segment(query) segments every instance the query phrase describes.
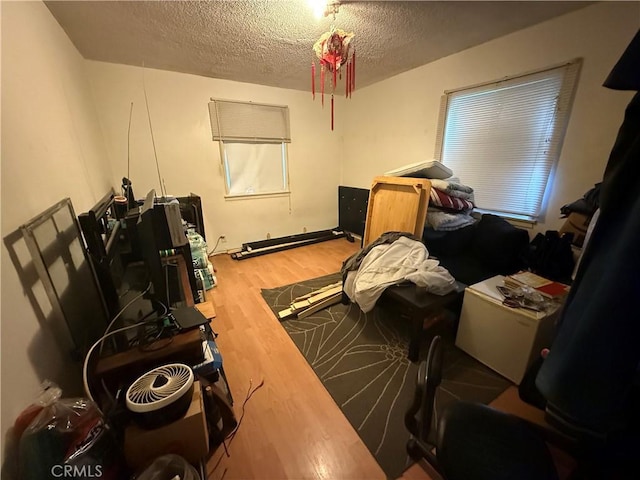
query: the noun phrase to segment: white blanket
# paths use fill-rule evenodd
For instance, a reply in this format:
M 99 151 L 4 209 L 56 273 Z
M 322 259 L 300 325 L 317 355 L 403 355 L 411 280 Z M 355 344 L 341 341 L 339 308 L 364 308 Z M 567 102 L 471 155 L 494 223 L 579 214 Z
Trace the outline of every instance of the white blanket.
M 454 289 L 455 280 L 445 268 L 439 265 L 437 260 L 428 258 L 428 252 L 424 244 L 405 237 L 401 237 L 393 243 L 376 246 L 363 259 L 359 269 L 348 273 L 344 285 L 344 290 L 351 300 L 359 305 L 363 312 L 371 311 L 386 287 L 408 280 L 432 293 L 440 295 L 445 295 Z

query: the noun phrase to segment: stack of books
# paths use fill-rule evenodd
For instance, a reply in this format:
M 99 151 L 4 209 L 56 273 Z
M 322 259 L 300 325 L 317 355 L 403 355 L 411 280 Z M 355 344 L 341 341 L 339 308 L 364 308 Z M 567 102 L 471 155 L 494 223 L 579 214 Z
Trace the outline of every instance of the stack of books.
M 533 273 L 525 271 L 522 271 L 505 277 L 504 282 L 505 287 L 512 289 L 524 286 L 528 286 L 534 289 L 547 298 L 556 299 L 561 299 L 569 293 L 570 286 L 562 283 L 550 280 Z

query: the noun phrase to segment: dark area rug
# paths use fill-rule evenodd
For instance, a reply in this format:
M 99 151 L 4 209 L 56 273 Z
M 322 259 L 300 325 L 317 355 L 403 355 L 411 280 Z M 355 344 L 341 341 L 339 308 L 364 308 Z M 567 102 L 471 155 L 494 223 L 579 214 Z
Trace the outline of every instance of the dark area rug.
M 404 412 L 413 398 L 418 366 L 407 359 L 408 341 L 408 322 L 394 316 L 392 312 L 377 307 L 365 315 L 356 304 L 348 305 L 337 304 L 302 320 L 292 319 L 281 321 L 282 325 L 376 459 L 389 478 L 398 478 L 411 463 L 405 449 L 409 434 L 404 426 Z M 452 332 L 445 329 L 436 333 L 443 336 L 444 356 L 443 380 L 436 397 L 435 406 L 435 421 L 446 404 L 456 400 L 465 400 L 488 404 L 509 386 L 510 382 L 492 371 L 455 347 Z M 288 307 L 293 299 L 341 279 L 339 273 L 295 284 L 262 291 L 262 296 L 275 314 Z M 430 339 L 423 343 L 422 358 L 426 355 Z

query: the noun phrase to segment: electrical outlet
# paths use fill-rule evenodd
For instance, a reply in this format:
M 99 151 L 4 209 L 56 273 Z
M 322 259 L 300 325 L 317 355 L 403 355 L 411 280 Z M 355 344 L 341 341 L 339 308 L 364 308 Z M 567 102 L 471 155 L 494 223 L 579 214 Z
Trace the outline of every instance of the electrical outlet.
M 225 243 L 226 241 L 226 235 L 220 235 L 220 241 L 221 243 Z

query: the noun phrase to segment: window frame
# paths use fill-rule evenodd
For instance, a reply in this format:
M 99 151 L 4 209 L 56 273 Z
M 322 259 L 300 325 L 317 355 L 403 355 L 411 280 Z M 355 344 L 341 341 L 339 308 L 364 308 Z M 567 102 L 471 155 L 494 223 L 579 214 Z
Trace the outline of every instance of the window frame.
M 224 177 L 225 192 L 224 199 L 231 199 L 250 198 L 263 197 L 286 196 L 291 194 L 290 186 L 288 154 L 288 146 L 286 142 L 269 142 L 261 141 L 251 142 L 247 141 L 219 140 L 219 144 L 221 164 Z M 231 193 L 230 172 L 228 164 L 228 156 L 225 147 L 225 143 L 250 144 L 255 144 L 259 145 L 264 144 L 272 144 L 281 146 L 281 152 L 282 156 L 281 160 L 283 183 L 285 186 L 284 190 L 249 193 Z
M 291 143 L 289 109 L 288 105 L 281 105 L 211 98 L 208 106 L 213 140 L 218 142 L 220 154 L 220 160 L 225 191 L 224 199 L 229 199 L 283 196 L 291 194 L 290 180 L 288 143 Z M 280 172 L 284 186 L 283 190 L 235 193 L 231 193 L 231 186 L 232 182 L 230 165 L 226 145 L 230 143 L 252 145 L 281 145 L 281 153 Z
M 559 119 L 551 136 L 554 140 L 555 150 L 551 156 L 550 168 L 535 216 L 525 213 L 509 212 L 478 207 L 474 210 L 480 213 L 491 213 L 512 220 L 526 224 L 535 224 L 545 215 L 549 197 L 552 190 L 555 173 L 562 149 L 566 130 L 569 122 L 571 111 L 577 88 L 583 60 L 579 57 L 569 61 L 544 68 L 504 77 L 500 79 L 481 83 L 450 90 L 445 90 L 441 98 L 436 135 L 434 158 L 446 164 L 443 158 L 445 143 L 446 129 L 449 111 L 449 103 L 452 95 L 464 92 L 475 93 L 479 91 L 493 91 L 499 91 L 508 82 L 524 81 L 535 76 L 564 69 L 562 82 L 558 96 L 557 106 Z M 454 168 L 454 175 L 458 175 Z

